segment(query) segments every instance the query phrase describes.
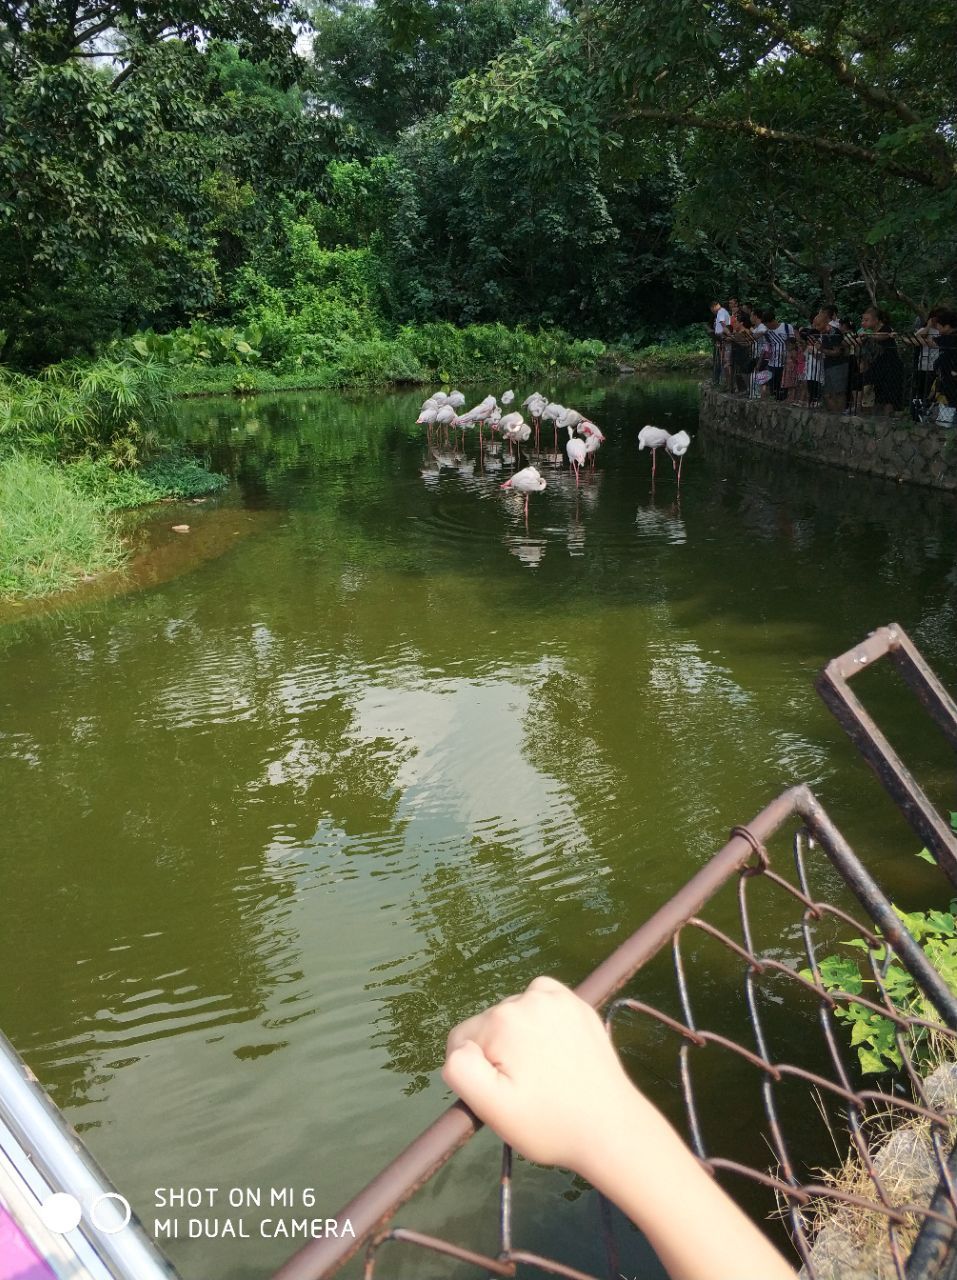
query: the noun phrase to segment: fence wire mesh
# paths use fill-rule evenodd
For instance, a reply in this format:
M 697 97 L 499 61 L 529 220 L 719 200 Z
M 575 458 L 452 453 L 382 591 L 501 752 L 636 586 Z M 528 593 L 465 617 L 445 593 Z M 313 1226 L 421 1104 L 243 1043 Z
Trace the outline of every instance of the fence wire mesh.
M 957 1001 L 808 788 L 798 786 L 781 795 L 744 827 L 672 898 L 578 987 L 579 995 L 606 1010 L 607 1025 L 628 1068 L 655 1101 L 662 1104 L 660 1081 L 642 1079 L 650 1045 L 660 1062 L 663 1040 L 673 1042 L 683 1117 L 673 1113 L 698 1158 L 782 1243 L 786 1232 L 803 1273 L 812 1280 L 865 1276 L 939 1280 L 957 1224 L 957 1066 Z M 365 1280 L 396 1274 L 416 1276 L 416 1263 L 399 1256 L 424 1250 L 475 1266 L 477 1275 L 514 1276 L 523 1268 L 576 1280 L 618 1280 L 622 1274 L 610 1206 L 600 1212 L 603 1245 L 588 1272 L 523 1245 L 522 1223 L 513 1220 L 512 1155 L 506 1147 L 499 1173 L 498 1250 L 493 1253 L 398 1225 L 393 1218 L 403 1203 L 480 1127 L 468 1109 L 457 1103 L 341 1211 L 353 1224 L 357 1239 L 313 1241 L 282 1268 L 276 1280 L 315 1280 L 332 1275 L 358 1247 L 366 1247 Z M 849 1033 L 856 1024 L 868 1029 L 893 1069 L 868 1077 Z M 740 1000 L 714 998 L 736 982 Z

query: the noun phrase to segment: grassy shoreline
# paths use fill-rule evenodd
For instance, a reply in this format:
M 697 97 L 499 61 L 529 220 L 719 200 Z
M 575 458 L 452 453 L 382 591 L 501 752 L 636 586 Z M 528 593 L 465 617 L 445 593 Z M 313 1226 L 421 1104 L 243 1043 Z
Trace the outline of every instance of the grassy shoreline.
M 540 379 L 598 374 L 612 377 L 654 372 L 696 372 L 711 360 L 700 339 L 687 337 L 631 351 L 555 332 L 530 333 L 494 325 L 461 329 L 438 324 L 402 331 L 400 340 L 342 346 L 341 358 L 313 368 L 287 371 L 261 363 L 166 363 L 150 351 L 145 357 L 132 339 L 116 345 L 106 358 L 54 366 L 36 377 L 0 371 L 0 600 L 35 599 L 79 586 L 122 564 L 129 554 L 117 526 L 117 513 L 171 499 L 204 496 L 228 483 L 189 455 L 172 452 L 163 428 L 172 400 L 299 391 L 348 391 L 475 383 L 524 385 Z
M 515 371 L 507 368 L 493 368 L 452 379 L 443 379 L 437 374 L 414 379 L 392 379 L 349 381 L 330 381 L 325 371 L 278 374 L 257 369 L 251 378 L 247 370 L 242 370 L 240 383 L 235 369 L 221 368 L 190 369 L 174 373 L 171 392 L 175 399 L 196 399 L 238 395 L 256 395 L 282 392 L 331 390 L 344 392 L 388 388 L 400 389 L 428 386 L 437 384 L 467 386 L 497 379 L 503 382 L 515 377 Z M 527 379 L 548 376 L 575 377 L 594 372 L 611 377 L 654 372 L 697 373 L 710 368 L 711 356 L 709 352 L 677 349 L 661 346 L 599 362 L 590 370 L 577 367 L 541 370 L 521 375 Z

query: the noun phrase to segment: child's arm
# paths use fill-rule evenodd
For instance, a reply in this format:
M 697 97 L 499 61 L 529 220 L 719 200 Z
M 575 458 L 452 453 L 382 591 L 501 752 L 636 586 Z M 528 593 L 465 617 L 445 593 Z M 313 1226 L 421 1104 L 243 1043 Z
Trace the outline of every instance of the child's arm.
M 533 1161 L 570 1167 L 616 1203 L 649 1239 L 673 1280 L 793 1280 L 795 1271 L 698 1163 L 671 1125 L 629 1081 L 597 1014 L 569 989 L 549 977 L 536 978 L 524 994 L 512 997 L 457 1026 L 449 1036 L 443 1076 L 447 1084 L 504 1140 Z

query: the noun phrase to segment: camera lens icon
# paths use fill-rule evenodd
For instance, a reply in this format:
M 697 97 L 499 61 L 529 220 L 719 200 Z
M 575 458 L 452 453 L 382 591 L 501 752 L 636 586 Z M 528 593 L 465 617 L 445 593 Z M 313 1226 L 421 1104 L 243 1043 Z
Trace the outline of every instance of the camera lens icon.
M 132 1212 L 129 1201 L 119 1193 L 107 1192 L 95 1196 L 91 1203 L 88 1216 L 91 1224 L 96 1230 L 105 1235 L 116 1234 L 127 1226 L 131 1220 Z M 66 1234 L 76 1229 L 82 1218 L 82 1205 L 76 1197 L 68 1193 L 58 1192 L 48 1197 L 40 1207 L 39 1215 L 45 1227 L 55 1234 Z

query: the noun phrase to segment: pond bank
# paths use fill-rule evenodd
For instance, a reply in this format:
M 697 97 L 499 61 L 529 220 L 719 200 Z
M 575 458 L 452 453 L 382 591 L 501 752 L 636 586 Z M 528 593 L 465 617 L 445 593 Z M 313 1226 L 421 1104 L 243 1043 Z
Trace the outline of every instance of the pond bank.
M 428 374 L 420 378 L 342 379 L 331 377 L 328 368 L 289 374 L 276 373 L 256 367 L 223 366 L 214 368 L 188 368 L 175 371 L 172 394 L 178 399 L 199 399 L 226 395 L 253 396 L 278 392 L 333 391 L 347 392 L 367 392 L 382 389 L 403 390 L 436 384 L 467 386 L 499 380 L 503 387 L 513 381 L 527 383 L 545 379 L 583 377 L 587 371 L 573 366 L 519 375 L 511 369 L 481 369 L 469 374 L 451 378 Z M 655 346 L 644 353 L 611 353 L 596 363 L 595 372 L 610 377 L 652 373 L 700 374 L 710 367 L 712 353 L 686 350 L 682 347 Z
M 957 435 L 954 430 L 912 423 L 909 419 L 873 416 L 842 416 L 768 400 L 750 400 L 724 393 L 705 383 L 700 388 L 699 424 L 704 429 L 796 456 L 888 479 L 951 491 L 957 490 L 957 469 L 954 452 Z

